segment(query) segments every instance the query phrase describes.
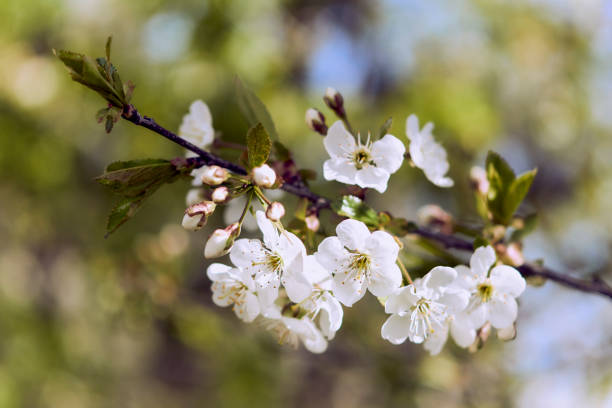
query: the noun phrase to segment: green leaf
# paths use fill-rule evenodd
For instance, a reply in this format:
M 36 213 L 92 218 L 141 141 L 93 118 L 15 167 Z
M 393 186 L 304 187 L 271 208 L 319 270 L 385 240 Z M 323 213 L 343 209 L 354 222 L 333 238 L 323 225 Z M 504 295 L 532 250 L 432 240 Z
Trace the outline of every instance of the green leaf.
M 515 179 L 507 193 L 507 195 L 504 201 L 504 214 L 508 217 L 512 217 L 526 196 L 532 184 L 537 172 L 537 169 L 533 169 L 522 174 Z
M 277 141 L 279 138 L 273 121 L 271 116 L 263 102 L 258 98 L 252 90 L 248 87 L 236 76 L 235 82 L 235 86 L 238 106 L 250 126 L 256 125 L 257 123 L 261 123 L 273 140 Z
M 258 123 L 248 130 L 246 140 L 248 156 L 248 162 L 249 168 L 253 168 L 263 165 L 268 159 L 271 148 L 271 141 L 267 131 L 261 123 Z
M 365 223 L 367 226 L 378 227 L 380 223 L 379 221 L 379 217 L 376 211 L 371 208 L 360 199 L 358 197 L 347 195 L 348 196 L 343 196 L 341 200 L 332 204 L 332 207 L 339 215 L 351 218 Z
M 378 137 L 379 139 L 383 137 L 387 134 L 391 127 L 393 122 L 392 117 L 389 117 L 383 124 L 379 130 Z
M 524 173 L 517 178 L 513 170 L 503 158 L 497 153 L 490 151 L 486 160 L 486 165 L 487 177 L 490 185 L 487 197 L 487 207 L 493 218 L 493 221 L 507 226 L 513 215 L 525 197 L 532 183 L 537 171 L 535 169 Z
M 112 208 L 107 220 L 106 231 L 105 237 L 107 237 L 136 214 L 142 205 L 145 198 L 135 197 L 130 198 L 124 198 Z
M 107 236 L 133 216 L 141 206 L 146 198 L 150 197 L 160 187 L 164 184 L 173 182 L 183 175 L 189 173 L 193 166 L 180 166 L 168 160 L 152 159 L 124 161 L 111 163 L 106 169 L 104 174 L 96 178 L 98 182 L 122 197 L 121 201 L 112 209 L 107 222 Z

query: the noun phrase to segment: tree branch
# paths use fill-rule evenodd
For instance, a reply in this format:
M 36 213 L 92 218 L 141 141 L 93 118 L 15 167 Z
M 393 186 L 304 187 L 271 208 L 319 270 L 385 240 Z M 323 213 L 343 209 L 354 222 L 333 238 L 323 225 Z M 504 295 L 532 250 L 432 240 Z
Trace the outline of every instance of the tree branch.
M 247 170 L 241 166 L 223 159 L 209 152 L 205 151 L 158 124 L 151 118 L 140 114 L 133 105 L 129 105 L 122 113 L 122 117 L 132 123 L 146 128 L 197 154 L 202 164 L 209 165 L 217 165 L 240 175 L 247 175 Z M 526 263 L 516 268 L 525 277 L 541 277 L 558 283 L 567 287 L 589 293 L 597 293 L 612 299 L 612 288 L 607 283 L 600 279 L 590 280 L 583 280 L 559 273 L 541 266 Z M 436 242 L 445 248 L 469 251 L 474 251 L 472 242 L 463 238 L 434 231 L 422 227 L 418 227 L 409 232 L 424 238 Z M 281 186 L 283 190 L 291 194 L 306 198 L 311 201 L 316 209 L 330 208 L 331 200 L 312 192 L 300 179 L 291 183 L 287 182 Z

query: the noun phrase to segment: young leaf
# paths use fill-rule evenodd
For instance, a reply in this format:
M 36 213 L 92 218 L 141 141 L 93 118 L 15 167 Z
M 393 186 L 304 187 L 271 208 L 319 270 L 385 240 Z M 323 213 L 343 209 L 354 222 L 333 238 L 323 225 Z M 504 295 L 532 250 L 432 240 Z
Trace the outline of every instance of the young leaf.
M 121 196 L 122 200 L 111 210 L 107 224 L 107 236 L 133 216 L 141 206 L 146 198 L 150 196 L 165 183 L 172 183 L 181 176 L 191 171 L 192 166 L 180 167 L 169 161 L 156 159 L 147 159 L 143 160 L 112 162 L 106 169 L 105 173 L 96 179 L 101 184 L 109 188 L 115 193 Z
M 277 141 L 279 138 L 272 118 L 266 107 L 261 100 L 257 97 L 253 91 L 249 88 L 236 76 L 235 82 L 235 86 L 238 106 L 250 126 L 254 126 L 258 123 L 261 123 L 273 140 Z
M 392 117 L 389 117 L 383 124 L 379 130 L 378 137 L 379 139 L 385 136 L 391 127 L 393 122 Z
M 360 199 L 357 197 L 348 195 L 343 197 L 340 201 L 333 204 L 332 207 L 339 215 L 351 218 L 365 223 L 367 226 L 378 227 L 380 223 L 378 214 Z
M 522 174 L 515 179 L 509 189 L 506 197 L 504 201 L 504 215 L 510 219 L 526 196 L 535 177 L 538 169 L 533 169 Z
M 522 174 L 517 178 L 514 172 L 505 160 L 497 153 L 490 151 L 486 160 L 486 165 L 487 177 L 490 185 L 487 197 L 487 207 L 495 222 L 505 225 L 509 223 L 513 215 L 525 197 L 531 185 L 536 174 L 535 169 Z
M 250 128 L 247 134 L 246 140 L 248 156 L 248 162 L 249 168 L 252 168 L 260 166 L 268 160 L 271 148 L 271 141 L 267 131 L 261 123 L 258 123 L 251 128 Z
M 63 50 L 57 51 L 54 50 L 55 55 L 63 62 L 68 69 L 73 80 L 82 84 L 93 90 L 99 94 L 110 103 L 114 106 L 121 108 L 124 106 L 123 96 L 115 88 L 111 82 L 112 78 L 106 78 L 106 67 L 101 65 L 100 62 L 93 59 L 85 55 Z

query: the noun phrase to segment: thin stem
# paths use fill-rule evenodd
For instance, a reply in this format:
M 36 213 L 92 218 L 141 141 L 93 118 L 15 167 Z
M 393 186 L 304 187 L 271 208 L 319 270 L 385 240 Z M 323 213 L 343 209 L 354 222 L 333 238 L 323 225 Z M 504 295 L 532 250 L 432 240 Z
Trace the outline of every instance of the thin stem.
M 402 262 L 398 257 L 397 261 L 396 261 L 399 267 L 402 272 L 403 276 L 405 277 L 409 284 L 413 284 L 413 282 L 409 273 L 406 268 Z
M 271 203 L 271 201 L 264 195 L 262 190 L 257 186 L 254 186 L 254 187 L 253 191 L 262 202 L 263 205 L 265 203 L 266 206 L 269 206 Z
M 250 191 L 248 195 L 247 202 L 243 210 L 239 220 L 238 222 L 241 227 L 247 213 L 249 208 L 250 208 L 252 200 L 254 194 L 253 190 Z

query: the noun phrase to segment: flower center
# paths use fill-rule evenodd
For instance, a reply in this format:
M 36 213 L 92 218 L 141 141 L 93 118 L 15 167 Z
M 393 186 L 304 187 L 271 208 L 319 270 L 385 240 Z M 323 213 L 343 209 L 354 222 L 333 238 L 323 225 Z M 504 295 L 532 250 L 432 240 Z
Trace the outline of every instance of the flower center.
M 349 269 L 353 271 L 356 274 L 355 279 L 361 280 L 362 275 L 368 275 L 371 264 L 371 259 L 369 255 L 361 253 L 356 253 L 352 255 L 349 265 Z
M 412 308 L 411 316 L 410 331 L 415 335 L 424 339 L 435 332 L 435 327 L 440 327 L 445 317 L 444 307 L 438 303 L 425 298 L 420 298 Z
M 265 261 L 265 265 L 266 265 L 268 269 L 276 273 L 278 273 L 282 272 L 283 266 L 283 260 L 280 255 L 279 255 L 275 252 L 270 252 L 267 256 Z
M 482 283 L 477 286 L 477 293 L 483 303 L 484 303 L 488 302 L 491 298 L 493 294 L 493 286 L 489 283 Z
M 370 135 L 368 133 L 368 138 L 365 144 L 362 144 L 361 139 L 359 134 L 358 137 L 358 144 L 356 150 L 348 154 L 348 158 L 351 163 L 359 170 L 366 167 L 370 165 L 376 165 L 373 160 L 371 152 L 372 143 L 370 139 Z

